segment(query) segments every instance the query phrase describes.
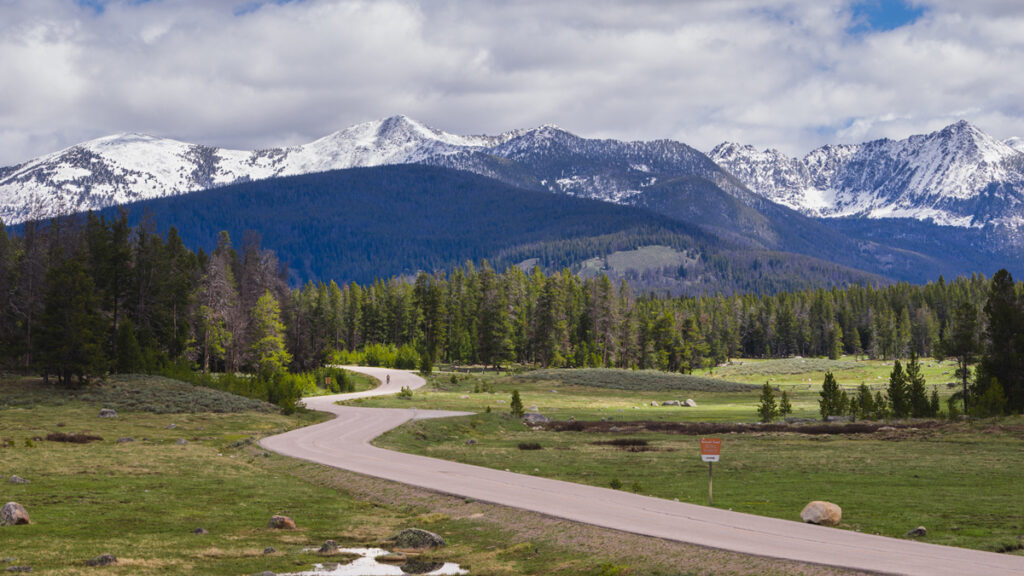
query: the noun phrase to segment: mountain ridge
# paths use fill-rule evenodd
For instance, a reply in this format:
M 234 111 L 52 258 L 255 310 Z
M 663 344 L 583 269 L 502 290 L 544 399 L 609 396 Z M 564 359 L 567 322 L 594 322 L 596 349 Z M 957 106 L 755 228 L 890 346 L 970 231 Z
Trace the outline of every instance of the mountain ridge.
M 790 157 L 774 149 L 758 150 L 748 145 L 725 142 L 712 149 L 709 156 L 755 191 L 769 199 L 814 217 L 905 218 L 964 228 L 1004 227 L 1015 230 L 1024 225 L 1024 153 L 1013 145 L 1024 145 L 1014 140 L 1000 142 L 968 122 L 963 120 L 937 131 L 897 140 L 883 139 L 852 145 L 826 145 L 811 151 L 802 158 Z

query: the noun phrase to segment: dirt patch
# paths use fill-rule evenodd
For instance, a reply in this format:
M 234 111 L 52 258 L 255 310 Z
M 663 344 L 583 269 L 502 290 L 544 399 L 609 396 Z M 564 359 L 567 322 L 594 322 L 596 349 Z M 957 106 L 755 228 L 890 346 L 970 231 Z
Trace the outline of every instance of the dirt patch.
M 947 424 L 940 421 L 924 421 L 911 424 L 870 422 L 789 424 L 785 423 L 767 424 L 695 422 L 633 421 L 554 421 L 540 425 L 542 429 L 556 432 L 573 431 L 580 432 L 634 434 L 646 432 L 667 433 L 686 435 L 761 433 L 787 433 L 817 435 L 873 434 L 884 428 L 908 431 L 939 428 Z

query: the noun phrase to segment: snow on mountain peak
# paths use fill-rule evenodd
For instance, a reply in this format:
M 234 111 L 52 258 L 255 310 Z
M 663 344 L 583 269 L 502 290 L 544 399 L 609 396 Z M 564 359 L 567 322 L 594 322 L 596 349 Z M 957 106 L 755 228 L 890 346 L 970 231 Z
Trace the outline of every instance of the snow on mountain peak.
M 876 218 L 899 217 L 933 221 L 939 224 L 958 226 L 982 226 L 993 221 L 991 202 L 1004 203 L 1010 208 L 1018 204 L 1024 185 L 1020 152 L 1007 143 L 996 140 L 969 122 L 961 120 L 938 131 L 901 140 L 882 139 L 855 145 L 829 145 L 813 150 L 802 159 L 790 158 L 770 150 L 758 152 L 752 148 L 725 143 L 712 150 L 711 157 L 755 191 L 773 200 L 811 215 L 828 217 L 853 216 Z M 1013 214 L 994 221 L 1013 225 L 1024 218 L 1024 214 Z M 1011 192 L 997 200 L 989 198 L 992 185 Z

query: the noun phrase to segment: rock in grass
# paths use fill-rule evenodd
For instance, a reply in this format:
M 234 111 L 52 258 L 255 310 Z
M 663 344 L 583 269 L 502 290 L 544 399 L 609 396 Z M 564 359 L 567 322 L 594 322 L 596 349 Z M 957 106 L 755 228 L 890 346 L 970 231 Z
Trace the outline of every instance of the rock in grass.
M 29 481 L 21 477 L 16 475 L 12 475 L 7 482 L 17 484 L 28 484 Z
M 335 554 L 339 552 L 339 548 L 335 540 L 326 540 L 323 544 L 318 551 L 318 553 L 323 554 Z
M 188 441 L 184 439 L 178 439 L 175 443 L 176 445 L 183 446 L 188 444 Z
M 682 404 L 682 406 L 687 407 L 697 407 L 697 403 L 692 399 L 686 399 Z
M 671 401 L 664 401 L 660 404 L 663 406 L 680 406 L 680 402 L 677 400 L 673 400 Z
M 434 533 L 424 530 L 416 528 L 410 528 L 401 531 L 393 538 L 396 548 L 403 549 L 432 549 L 446 546 L 445 540 L 440 536 Z
M 96 567 L 107 566 L 117 564 L 117 559 L 114 555 L 107 553 L 91 559 L 86 561 L 85 564 L 92 567 Z
M 113 409 L 105 408 L 100 410 L 99 417 L 104 418 L 114 418 L 118 417 L 118 413 Z
M 201 527 L 198 527 L 192 531 L 193 534 L 202 535 L 208 534 L 207 530 Z
M 801 518 L 803 522 L 826 526 L 835 526 L 839 524 L 841 520 L 842 511 L 840 507 L 833 503 L 825 501 L 812 501 L 805 506 L 801 513 Z
M 927 535 L 927 529 L 923 526 L 919 526 L 914 529 L 909 531 L 904 535 L 907 537 L 923 537 Z
M 478 443 L 478 441 L 474 439 L 469 439 L 465 441 L 465 444 L 468 446 L 474 445 Z
M 541 424 L 545 423 L 550 422 L 550 418 L 540 414 L 536 413 L 526 413 L 522 418 L 523 422 L 530 425 Z
M 267 555 L 276 553 L 276 549 L 273 547 L 267 547 L 263 549 L 263 554 Z
M 30 519 L 27 510 L 20 504 L 16 502 L 7 502 L 0 510 L 0 526 L 12 526 L 26 524 L 30 524 Z
M 130 437 L 120 437 L 122 438 L 118 438 L 116 442 L 119 443 L 128 443 L 137 441 L 134 438 Z
M 289 517 L 281 515 L 275 515 L 268 521 L 268 528 L 277 529 L 295 529 L 297 524 Z
M 8 566 L 4 571 L 11 573 L 27 573 L 32 572 L 32 566 Z

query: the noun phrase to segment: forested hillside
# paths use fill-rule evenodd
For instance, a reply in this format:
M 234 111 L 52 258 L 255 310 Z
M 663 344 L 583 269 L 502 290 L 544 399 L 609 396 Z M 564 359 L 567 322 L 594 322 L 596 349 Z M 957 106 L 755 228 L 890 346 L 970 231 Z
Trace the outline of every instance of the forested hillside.
M 499 268 L 535 259 L 545 271 L 578 270 L 584 260 L 649 245 L 669 246 L 687 255 L 687 266 L 631 274 L 606 271 L 616 280 L 627 276 L 636 290 L 688 294 L 747 291 L 772 292 L 807 287 L 826 287 L 864 282 L 886 282 L 885 278 L 802 255 L 773 251 L 705 233 L 701 228 L 641 209 L 538 191 L 524 190 L 473 174 L 437 167 L 407 165 L 347 170 L 265 180 L 128 205 L 129 222 L 134 225 L 150 217 L 162 233 L 173 225 L 186 245 L 211 250 L 221 229 L 237 240 L 248 231 L 255 231 L 288 267 L 292 285 L 308 280 L 369 283 L 377 278 L 449 270 L 468 261 L 492 260 Z M 117 217 L 117 208 L 100 213 L 109 220 Z
M 276 254 L 260 247 L 257 236 L 248 234 L 237 251 L 228 232 L 221 232 L 212 253 L 189 251 L 173 228 L 163 237 L 150 225 L 131 228 L 123 212 L 115 221 L 97 217 L 26 226 L 18 236 L 0 229 L 0 361 L 7 369 L 51 375 L 68 386 L 108 372 L 160 371 L 183 362 L 195 370 L 255 374 L 251 382 L 285 383 L 285 370 L 310 370 L 326 362 L 356 360 L 428 369 L 435 362 L 500 365 L 512 362 L 543 366 L 606 366 L 688 371 L 737 357 L 822 356 L 861 354 L 878 358 L 938 355 L 955 357 L 964 369 L 980 357 L 979 372 L 971 394 L 984 394 L 998 382 L 1010 410 L 1024 410 L 1024 385 L 1018 361 L 1024 356 L 1024 287 L 1002 270 L 991 281 L 980 275 L 922 285 L 856 286 L 764 295 L 669 297 L 635 293 L 625 281 L 614 285 L 605 274 L 582 279 L 566 270 L 553 273 L 509 267 L 500 273 L 486 263 L 455 268 L 451 273 L 420 274 L 414 279 L 379 279 L 369 284 L 321 282 L 289 290 Z

